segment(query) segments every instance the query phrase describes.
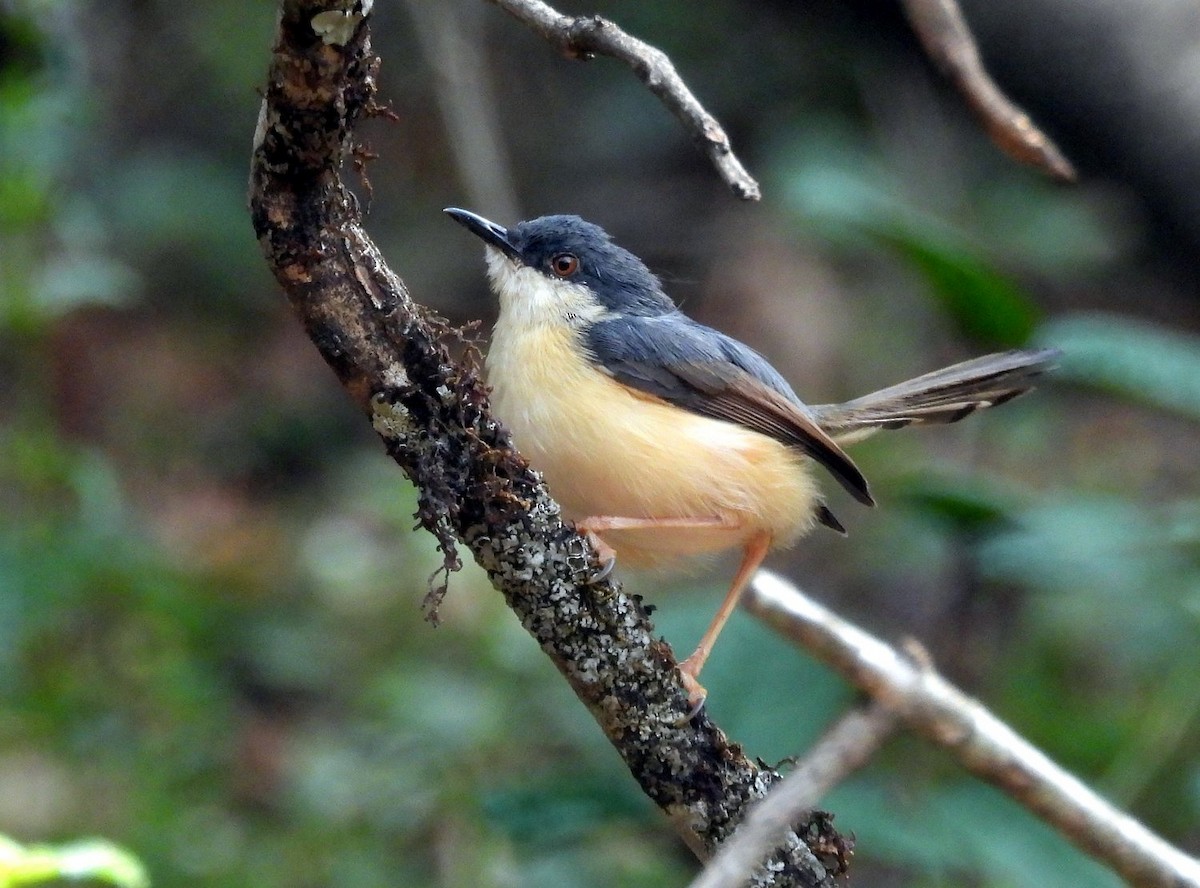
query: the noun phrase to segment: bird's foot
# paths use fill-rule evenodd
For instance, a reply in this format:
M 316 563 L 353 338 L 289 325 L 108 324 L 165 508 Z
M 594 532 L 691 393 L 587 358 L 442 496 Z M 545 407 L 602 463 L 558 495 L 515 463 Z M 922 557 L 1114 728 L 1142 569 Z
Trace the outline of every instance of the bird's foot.
M 580 522 L 576 524 L 577 531 L 583 534 L 592 547 L 601 566 L 600 570 L 588 578 L 588 584 L 598 584 L 607 578 L 613 571 L 616 561 L 616 551 L 610 546 L 593 530 L 584 523 Z
M 703 708 L 707 697 L 707 691 L 696 678 L 703 660 L 696 664 L 696 655 L 694 654 L 678 664 L 678 666 L 684 687 L 687 692 L 690 708 L 683 722 L 688 723 L 697 716 Z

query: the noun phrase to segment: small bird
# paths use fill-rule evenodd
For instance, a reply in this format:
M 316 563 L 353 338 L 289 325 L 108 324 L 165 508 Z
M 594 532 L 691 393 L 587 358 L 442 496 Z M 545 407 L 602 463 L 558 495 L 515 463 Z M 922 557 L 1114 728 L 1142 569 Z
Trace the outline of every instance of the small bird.
M 743 559 L 725 598 L 695 651 L 679 665 L 692 705 L 698 710 L 706 694 L 697 679 L 717 637 L 745 587 L 770 549 L 789 546 L 818 523 L 844 533 L 819 491 L 811 466 L 820 464 L 859 503 L 875 505 L 866 479 L 840 445 L 880 430 L 918 423 L 950 423 L 1023 394 L 1058 355 L 1057 349 L 1019 350 L 988 355 L 938 370 L 842 404 L 806 405 L 767 360 L 749 347 L 682 314 L 641 259 L 614 243 L 605 230 L 574 215 L 544 216 L 506 228 L 461 208 L 444 211 L 484 241 L 488 278 L 500 304 L 486 364 L 494 410 L 578 530 L 589 537 L 609 570 L 617 554 L 627 566 L 658 566 L 685 557 L 739 547 Z

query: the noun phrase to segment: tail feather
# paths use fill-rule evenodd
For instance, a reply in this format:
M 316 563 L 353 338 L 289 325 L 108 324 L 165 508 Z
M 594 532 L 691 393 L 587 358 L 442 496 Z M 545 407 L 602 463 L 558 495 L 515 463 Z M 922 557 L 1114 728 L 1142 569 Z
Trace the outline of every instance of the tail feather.
M 810 407 L 820 427 L 832 436 L 863 437 L 881 428 L 899 428 L 911 424 L 934 423 L 953 423 L 979 410 L 1005 403 L 1031 389 L 1037 377 L 1051 368 L 1061 353 L 1056 349 L 1016 350 L 983 356 L 928 373 L 842 404 L 817 405 Z

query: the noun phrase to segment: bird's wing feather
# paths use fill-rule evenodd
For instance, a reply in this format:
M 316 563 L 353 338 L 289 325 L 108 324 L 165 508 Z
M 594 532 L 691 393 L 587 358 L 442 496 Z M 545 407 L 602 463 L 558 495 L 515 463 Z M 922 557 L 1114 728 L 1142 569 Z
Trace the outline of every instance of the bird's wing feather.
M 586 333 L 587 345 L 600 368 L 621 383 L 696 413 L 737 424 L 799 449 L 821 464 L 861 503 L 874 504 L 869 488 L 860 470 L 819 424 L 778 373 L 759 354 L 731 338 L 677 314 L 660 317 L 620 317 L 594 323 Z
M 912 424 L 955 422 L 978 410 L 1001 404 L 1028 391 L 1038 376 L 1052 367 L 1060 352 L 1055 349 L 1017 350 L 983 356 L 931 372 L 842 404 L 815 405 L 811 407 L 812 414 L 823 429 L 833 436 L 849 435 L 857 438 L 879 428 L 897 428 Z

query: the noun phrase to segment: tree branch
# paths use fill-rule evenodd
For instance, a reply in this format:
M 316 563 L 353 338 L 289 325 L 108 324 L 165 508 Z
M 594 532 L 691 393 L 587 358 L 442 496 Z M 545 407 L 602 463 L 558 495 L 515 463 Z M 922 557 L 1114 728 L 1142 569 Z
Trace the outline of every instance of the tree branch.
M 951 751 L 970 772 L 996 785 L 1060 831 L 1082 850 L 1105 863 L 1133 885 L 1158 887 L 1200 886 L 1200 862 L 1174 848 L 1130 816 L 1123 813 L 1057 765 L 984 708 L 937 674 L 923 656 L 907 656 L 822 607 L 781 577 L 760 570 L 742 601 L 750 612 L 836 670 L 914 730 Z
M 624 62 L 678 119 L 710 157 L 722 179 L 741 200 L 760 200 L 761 190 L 733 152 L 729 138 L 717 120 L 703 108 L 662 51 L 630 35 L 602 16 L 567 16 L 540 0 L 487 0 L 519 20 L 569 58 L 588 60 L 599 53 Z M 907 16 L 927 53 L 957 88 L 997 146 L 1019 162 L 1035 166 L 1060 181 L 1075 182 L 1077 172 L 1055 144 L 998 87 L 983 66 L 975 41 L 955 0 L 901 0 Z
M 1077 178 L 1074 168 L 1053 142 L 1032 121 L 1029 116 L 1007 98 L 984 69 L 976 44 L 956 0 L 902 0 L 902 5 L 913 28 L 928 54 L 956 87 L 980 120 L 986 132 L 999 147 L 1017 161 L 1038 167 L 1059 181 L 1072 182 Z
M 850 774 L 865 765 L 893 731 L 897 722 L 896 715 L 879 704 L 872 704 L 849 711 L 828 731 L 786 777 L 760 802 L 753 807 L 746 819 L 733 835 L 719 850 L 700 875 L 691 883 L 690 888 L 742 888 L 753 869 L 804 815 L 818 804 L 822 797 Z
M 596 579 L 601 566 L 585 541 L 561 520 L 559 509 L 489 411 L 486 391 L 473 368 L 452 361 L 445 343 L 449 329 L 415 302 L 362 228 L 357 202 L 338 175 L 353 148 L 352 129 L 358 119 L 374 110 L 376 59 L 369 43 L 369 0 L 285 0 L 253 149 L 250 189 L 251 216 L 264 254 L 314 344 L 382 438 L 389 453 L 419 489 L 419 522 L 437 537 L 449 573 L 457 564 L 456 546 L 465 545 L 604 730 L 645 792 L 670 818 L 698 856 L 708 857 L 780 776 L 748 760 L 703 713 L 688 723 L 688 701 L 670 648 L 656 637 L 640 602 L 609 581 Z M 759 886 L 830 886 L 845 867 L 848 843 L 831 828 L 829 816 L 814 812 L 802 821 L 754 878 Z
M 760 200 L 761 192 L 758 183 L 746 170 L 733 152 L 729 138 L 717 120 L 707 112 L 684 82 L 665 53 L 628 34 L 610 21 L 598 15 L 573 17 L 564 15 L 540 0 L 488 0 L 527 26 L 569 58 L 587 60 L 598 54 L 611 57 L 628 65 L 636 75 L 663 103 L 680 122 L 707 154 L 721 177 L 737 197 L 744 200 Z

